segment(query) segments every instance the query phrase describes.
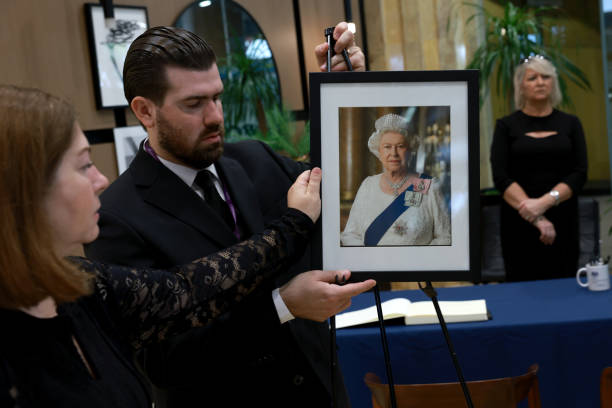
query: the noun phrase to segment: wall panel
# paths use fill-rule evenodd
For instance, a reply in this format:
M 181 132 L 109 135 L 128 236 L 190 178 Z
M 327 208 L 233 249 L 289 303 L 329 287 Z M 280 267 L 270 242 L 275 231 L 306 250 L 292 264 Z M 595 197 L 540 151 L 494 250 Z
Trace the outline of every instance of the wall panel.
M 96 110 L 84 10 L 85 0 L 1 0 L 0 5 L 0 53 L 3 57 L 3 62 L 0 66 L 0 82 L 43 89 L 70 101 L 75 107 L 81 127 L 85 130 L 109 129 L 114 127 L 115 121 L 113 111 Z M 299 110 L 304 109 L 302 98 L 292 0 L 237 0 L 256 19 L 269 40 L 278 66 L 284 102 L 292 109 Z M 307 69 L 318 70 L 312 50 L 315 45 L 323 41 L 323 29 L 344 19 L 343 0 L 309 0 L 300 2 L 304 35 L 304 46 Z M 191 4 L 192 0 L 116 0 L 115 4 L 147 7 L 149 26 L 171 25 L 185 8 Z M 109 177 L 111 181 L 116 177 L 116 162 L 112 143 L 93 146 L 94 156 L 99 166 Z M 127 108 L 127 125 L 137 125 L 136 119 Z M 354 15 L 359 18 L 358 11 L 354 9 Z

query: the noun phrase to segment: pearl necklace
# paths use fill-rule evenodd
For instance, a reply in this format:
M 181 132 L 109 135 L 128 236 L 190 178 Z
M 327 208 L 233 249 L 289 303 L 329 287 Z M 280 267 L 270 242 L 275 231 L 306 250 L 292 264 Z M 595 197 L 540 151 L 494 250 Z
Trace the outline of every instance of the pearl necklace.
M 409 178 L 409 174 L 407 174 L 403 179 L 396 183 L 390 182 L 387 178 L 383 177 L 383 178 L 388 185 L 394 190 L 394 195 L 397 196 L 399 195 L 399 188 L 401 188 L 408 179 Z

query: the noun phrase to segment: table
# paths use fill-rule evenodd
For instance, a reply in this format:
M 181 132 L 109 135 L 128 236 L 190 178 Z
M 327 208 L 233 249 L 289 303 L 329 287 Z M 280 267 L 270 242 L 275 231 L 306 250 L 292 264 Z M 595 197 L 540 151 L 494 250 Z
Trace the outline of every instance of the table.
M 521 375 L 533 363 L 539 363 L 538 377 L 543 407 L 599 408 L 599 380 L 603 367 L 612 366 L 612 291 L 592 292 L 578 286 L 573 278 L 552 280 L 496 284 L 437 289 L 439 300 L 460 300 L 485 299 L 493 319 L 485 322 L 455 323 L 448 324 L 449 333 L 466 381 Z M 395 384 L 428 383 L 458 381 L 440 326 L 436 324 L 413 326 L 395 325 L 386 327 Z M 371 407 L 370 393 L 363 381 L 364 374 L 370 371 L 377 374 L 386 382 L 384 360 L 378 327 L 356 327 L 337 330 L 339 360 L 353 408 Z M 406 297 L 412 301 L 428 300 L 424 293 L 418 290 L 381 292 L 382 301 L 397 297 Z M 355 297 L 349 311 L 374 305 L 373 292 Z

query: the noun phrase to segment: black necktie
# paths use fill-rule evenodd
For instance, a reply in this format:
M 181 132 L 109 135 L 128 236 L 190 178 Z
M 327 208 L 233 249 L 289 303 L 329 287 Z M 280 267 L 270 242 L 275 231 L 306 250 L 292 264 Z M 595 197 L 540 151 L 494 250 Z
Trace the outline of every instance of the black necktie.
M 233 231 L 235 224 L 234 219 L 226 202 L 222 199 L 217 190 L 213 178 L 213 174 L 207 170 L 202 170 L 197 173 L 194 183 L 201 187 L 204 193 L 204 197 L 207 203 L 226 223 Z

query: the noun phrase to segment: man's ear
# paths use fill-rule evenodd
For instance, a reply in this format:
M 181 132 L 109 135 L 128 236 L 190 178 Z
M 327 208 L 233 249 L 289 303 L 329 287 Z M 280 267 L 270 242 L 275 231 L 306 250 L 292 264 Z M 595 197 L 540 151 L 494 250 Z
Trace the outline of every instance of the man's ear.
M 136 96 L 131 100 L 130 106 L 135 115 L 142 124 L 148 129 L 154 127 L 156 120 L 156 110 L 154 102 L 146 98 L 140 96 Z

